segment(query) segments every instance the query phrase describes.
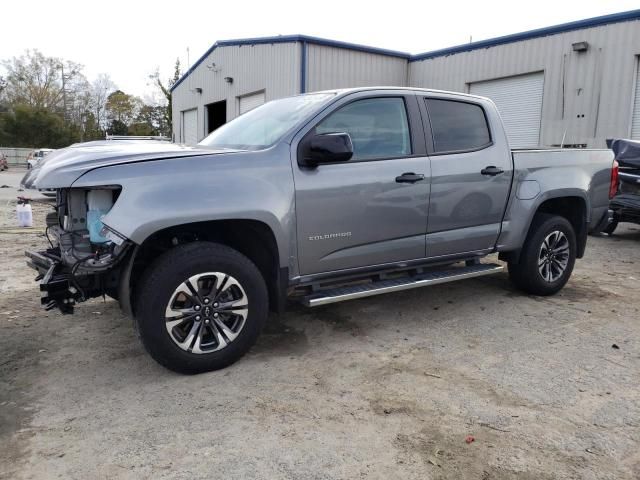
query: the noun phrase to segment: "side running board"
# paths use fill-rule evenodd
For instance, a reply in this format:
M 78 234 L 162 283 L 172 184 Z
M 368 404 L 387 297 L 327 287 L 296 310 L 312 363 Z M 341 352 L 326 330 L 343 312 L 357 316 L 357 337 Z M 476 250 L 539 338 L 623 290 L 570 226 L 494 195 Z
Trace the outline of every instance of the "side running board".
M 375 281 L 369 283 L 323 289 L 301 298 L 303 304 L 310 307 L 317 306 L 376 295 L 445 283 L 498 273 L 504 270 L 503 265 L 493 264 L 476 264 L 473 265 L 434 271 L 421 274 L 415 276 Z

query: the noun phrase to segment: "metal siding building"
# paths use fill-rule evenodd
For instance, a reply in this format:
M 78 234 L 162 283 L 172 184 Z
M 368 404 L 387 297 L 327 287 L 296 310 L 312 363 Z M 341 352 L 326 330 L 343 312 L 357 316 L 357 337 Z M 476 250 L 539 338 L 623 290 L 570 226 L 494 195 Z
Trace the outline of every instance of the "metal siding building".
M 388 85 L 407 86 L 407 58 L 398 57 L 315 44 L 307 44 L 307 74 L 306 91 L 315 91 L 339 88 Z
M 208 133 L 209 121 L 207 113 L 207 105 L 226 100 L 226 122 L 240 115 L 240 102 L 242 97 L 263 91 L 266 101 L 299 93 L 300 77 L 300 45 L 296 43 L 270 43 L 266 44 L 227 46 L 217 45 L 204 55 L 195 66 L 172 91 L 172 103 L 174 138 L 176 142 L 184 142 L 186 138 L 184 130 L 184 112 L 197 108 L 197 117 L 196 136 L 198 142 Z M 231 83 L 224 78 L 232 79 Z
M 191 67 L 172 89 L 172 96 L 174 141 L 188 143 L 199 141 L 217 125 L 214 112 L 210 115 L 218 102 L 224 102 L 224 122 L 228 121 L 262 102 L 310 91 L 352 86 L 393 85 L 406 85 L 409 54 L 299 35 L 251 39 L 233 40 L 217 42 Z M 191 121 L 197 117 L 196 125 Z
M 586 145 L 590 147 L 604 147 L 606 138 L 617 136 L 629 137 L 631 133 L 631 119 L 637 81 L 638 57 L 640 53 L 640 20 L 632 20 L 523 40 L 479 48 L 459 53 L 441 53 L 422 60 L 411 61 L 409 72 L 409 84 L 415 86 L 482 94 L 486 92 L 474 88 L 475 83 L 496 79 L 518 81 L 518 76 L 538 72 L 543 76 L 543 92 L 541 100 L 541 123 L 538 144 L 544 146 L 561 145 Z M 579 42 L 588 42 L 587 51 L 574 51 L 572 45 Z M 514 100 L 527 103 L 527 89 L 521 89 L 525 94 Z
M 478 94 L 492 98 L 502 114 L 513 147 L 551 146 L 555 145 L 604 147 L 606 137 L 640 137 L 640 62 L 640 10 L 584 20 L 413 56 L 404 53 L 299 35 L 217 42 L 173 87 L 173 124 L 175 141 L 192 143 L 200 140 L 212 129 L 265 101 L 305 92 L 337 88 L 375 85 L 424 87 Z

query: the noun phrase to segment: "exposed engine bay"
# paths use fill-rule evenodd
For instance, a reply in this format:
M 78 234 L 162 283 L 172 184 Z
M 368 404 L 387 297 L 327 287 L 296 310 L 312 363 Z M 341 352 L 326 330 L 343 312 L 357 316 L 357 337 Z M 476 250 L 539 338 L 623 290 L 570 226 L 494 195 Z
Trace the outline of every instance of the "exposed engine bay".
M 47 309 L 58 308 L 64 313 L 72 313 L 74 304 L 91 298 L 106 295 L 117 297 L 118 270 L 115 268 L 126 255 L 131 243 L 102 223 L 101 218 L 107 214 L 119 196 L 120 191 L 119 187 L 102 187 L 98 189 L 62 189 L 57 191 L 55 211 L 47 215 L 46 235 L 51 247 L 43 252 L 26 252 L 30 265 L 39 271 L 43 294 L 42 303 Z

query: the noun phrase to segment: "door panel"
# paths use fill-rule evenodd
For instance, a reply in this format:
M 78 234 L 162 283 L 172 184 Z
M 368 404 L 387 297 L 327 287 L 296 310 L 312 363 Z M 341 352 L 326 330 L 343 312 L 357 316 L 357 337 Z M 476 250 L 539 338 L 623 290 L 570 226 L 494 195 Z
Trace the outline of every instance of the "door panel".
M 395 177 L 405 172 L 427 172 L 427 157 L 408 158 L 326 165 L 321 165 L 315 170 L 297 169 L 295 174 L 300 273 L 307 274 L 421 258 L 425 257 L 425 238 L 429 189 L 428 180 L 413 184 L 395 183 Z
M 434 153 L 431 157 L 431 191 L 429 207 L 427 237 L 427 257 L 437 257 L 490 249 L 495 245 L 511 184 L 512 172 L 511 158 L 503 138 L 492 138 L 488 125 L 487 113 L 479 103 L 432 99 L 426 102 L 434 143 Z M 494 121 L 500 121 L 493 109 Z
M 427 255 L 431 257 L 487 249 L 493 247 L 497 238 L 511 182 L 511 165 L 495 152 L 495 147 L 491 147 L 475 152 L 434 156 L 431 159 L 432 179 L 427 240 Z M 485 176 L 480 173 L 482 169 L 492 164 L 503 169 L 505 173 L 494 176 Z
M 497 236 L 499 232 L 499 224 L 492 223 L 492 224 L 481 225 L 431 233 L 427 235 L 428 251 L 429 257 L 441 257 L 455 255 L 470 252 L 474 252 L 491 249 L 495 244 Z
M 299 269 L 303 275 L 416 259 L 424 258 L 429 192 L 429 162 L 424 150 L 424 138 L 416 98 L 385 95 L 370 98 L 358 95 L 354 101 L 341 103 L 328 112 L 305 136 L 342 132 L 351 135 L 354 148 L 354 158 L 344 163 L 320 164 L 314 168 L 302 167 L 294 160 Z M 412 183 L 397 182 L 396 177 L 408 172 L 425 175 L 423 180 Z M 416 124 L 420 124 L 419 131 L 420 138 L 416 136 Z M 407 102 L 413 102 L 411 108 L 406 111 Z

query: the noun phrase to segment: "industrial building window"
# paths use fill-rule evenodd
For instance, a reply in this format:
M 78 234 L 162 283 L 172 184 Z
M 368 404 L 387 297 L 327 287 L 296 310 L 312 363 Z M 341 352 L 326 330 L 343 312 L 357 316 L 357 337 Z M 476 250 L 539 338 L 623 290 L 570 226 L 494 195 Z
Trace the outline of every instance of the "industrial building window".
M 432 131 L 435 151 L 439 153 L 446 152 L 465 151 L 479 149 L 490 144 L 491 140 L 488 124 L 483 110 L 479 105 L 463 102 L 438 99 L 426 99 Z
M 408 120 L 403 98 L 391 97 L 386 98 L 372 98 L 360 100 L 350 103 L 333 113 L 316 126 L 316 134 L 337 133 L 347 133 L 351 136 L 354 152 L 352 160 L 369 160 L 383 158 L 403 157 L 411 154 L 411 146 Z

